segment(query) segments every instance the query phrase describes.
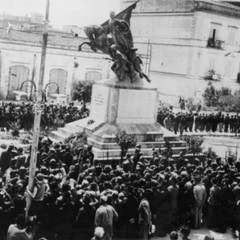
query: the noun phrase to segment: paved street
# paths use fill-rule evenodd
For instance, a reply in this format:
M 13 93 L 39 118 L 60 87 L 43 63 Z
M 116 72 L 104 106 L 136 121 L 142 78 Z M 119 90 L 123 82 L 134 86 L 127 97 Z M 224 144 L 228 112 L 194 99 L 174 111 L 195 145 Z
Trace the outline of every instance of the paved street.
M 202 229 L 198 230 L 191 230 L 191 233 L 189 238 L 192 240 L 204 240 L 204 238 L 206 235 L 214 237 L 215 240 L 233 240 L 234 238 L 232 236 L 230 229 L 225 234 L 217 233 L 213 231 L 206 229 Z M 169 234 L 167 237 L 161 238 L 152 238 L 155 240 L 169 240 Z
M 231 232 L 229 228 L 226 234 L 216 233 L 216 232 L 206 229 L 201 229 L 199 230 L 191 230 L 190 239 L 191 240 L 204 240 L 204 238 L 206 235 L 214 237 L 214 240 L 233 240 L 236 238 L 233 238 Z M 150 239 L 152 240 L 170 240 L 169 235 L 166 235 L 168 236 L 162 238 L 158 237 L 154 237 Z M 178 240 L 181 240 L 181 238 L 178 238 Z M 122 239 L 116 239 L 119 240 L 124 240 Z

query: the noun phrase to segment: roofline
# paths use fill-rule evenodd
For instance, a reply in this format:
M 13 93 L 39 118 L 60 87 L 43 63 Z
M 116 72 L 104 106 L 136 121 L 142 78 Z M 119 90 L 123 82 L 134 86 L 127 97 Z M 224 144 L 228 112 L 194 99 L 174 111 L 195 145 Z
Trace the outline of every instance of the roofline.
M 229 17 L 236 18 L 240 18 L 240 7 L 234 5 L 228 4 L 230 3 L 211 1 L 195 0 L 194 9 L 194 11 L 200 11 L 212 13 Z

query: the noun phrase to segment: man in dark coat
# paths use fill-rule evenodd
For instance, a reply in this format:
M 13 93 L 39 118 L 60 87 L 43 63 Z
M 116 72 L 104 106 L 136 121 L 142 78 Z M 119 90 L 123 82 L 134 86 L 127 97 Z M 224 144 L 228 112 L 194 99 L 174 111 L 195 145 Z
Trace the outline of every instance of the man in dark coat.
M 104 235 L 103 239 L 106 240 L 111 240 L 113 235 L 113 222 L 117 220 L 118 219 L 118 215 L 114 208 L 110 205 L 107 204 L 108 199 L 106 196 L 102 196 L 100 200 L 101 206 L 97 209 L 95 217 L 95 227 L 102 227 L 104 230 Z
M 150 208 L 150 204 L 148 200 L 146 195 L 143 194 L 141 202 L 140 202 L 138 210 L 139 214 L 139 223 L 140 227 L 139 230 L 139 235 L 140 239 L 147 240 L 149 239 L 149 230 L 152 223 L 152 216 Z
M 15 146 L 11 145 L 6 149 L 8 150 L 3 151 L 0 157 L 0 165 L 2 172 L 3 175 L 8 167 L 9 168 L 12 155 L 12 151 L 14 147 Z
M 76 220 L 76 223 L 78 231 L 78 238 L 81 237 L 79 238 L 91 239 L 91 237 L 94 231 L 94 226 L 95 212 L 96 212 L 94 207 L 89 203 L 91 203 L 91 199 L 89 195 L 85 195 L 83 199 L 83 205 L 79 210 Z
M 225 124 L 224 131 L 227 132 L 228 132 L 228 129 L 230 122 L 229 114 L 228 113 L 224 120 L 224 126 Z

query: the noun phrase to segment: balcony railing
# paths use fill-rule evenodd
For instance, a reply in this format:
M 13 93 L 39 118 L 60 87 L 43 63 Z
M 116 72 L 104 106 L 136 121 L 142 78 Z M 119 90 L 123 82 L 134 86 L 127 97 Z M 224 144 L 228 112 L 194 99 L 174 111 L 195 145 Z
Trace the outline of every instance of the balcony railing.
M 214 72 L 213 72 L 210 70 L 204 77 L 205 80 L 220 81 L 222 79 L 222 75 L 221 74 L 217 74 Z
M 226 42 L 219 40 L 214 40 L 211 38 L 209 38 L 207 43 L 207 47 L 212 48 L 219 49 L 223 49 L 224 47 L 224 43 Z

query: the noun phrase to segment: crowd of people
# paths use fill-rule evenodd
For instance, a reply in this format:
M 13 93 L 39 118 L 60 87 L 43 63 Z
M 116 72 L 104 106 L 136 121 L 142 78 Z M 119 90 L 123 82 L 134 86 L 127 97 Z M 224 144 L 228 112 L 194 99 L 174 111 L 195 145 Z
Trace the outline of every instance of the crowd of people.
M 0 131 L 9 131 L 16 127 L 19 129 L 29 130 L 33 128 L 34 118 L 34 104 L 29 102 L 30 103 L 20 102 L 22 103 L 5 102 L 0 103 Z M 81 119 L 89 115 L 89 109 L 85 105 L 81 108 L 75 107 L 71 102 L 68 106 L 61 106 L 50 104 L 42 104 L 41 127 L 43 128 L 56 127 L 61 125 L 62 126 L 67 123 Z
M 201 161 L 197 158 L 190 160 L 182 152 L 178 159 L 172 159 L 170 154 L 165 151 L 153 150 L 152 157 L 148 159 L 144 158 L 141 149 L 141 145 L 137 145 L 134 154 L 127 154 L 123 162 L 113 161 L 107 165 L 95 160 L 91 146 L 83 147 L 74 147 L 68 144 L 50 142 L 49 138 L 45 137 L 40 140 L 37 161 L 37 169 L 33 189 L 28 189 L 29 160 L 30 156 L 26 156 L 21 149 L 17 149 L 11 145 L 2 152 L 0 159 L 1 174 L 0 179 L 0 220 L 0 226 L 3 236 L 7 235 L 10 240 L 19 228 L 30 240 L 34 232 L 27 233 L 23 215 L 26 209 L 26 197 L 32 199 L 29 211 L 29 216 L 37 216 L 37 221 L 40 222 L 39 229 L 36 233 L 38 237 L 45 237 L 49 239 L 91 239 L 95 233 L 94 239 L 112 239 L 113 235 L 123 239 L 130 238 L 147 240 L 155 230 L 154 236 L 162 237 L 171 232 L 172 239 L 177 239 L 179 227 L 184 226 L 180 235 L 186 240 L 191 228 L 198 229 L 204 226 L 219 232 L 224 233 L 229 226 L 234 232 L 240 228 L 240 162 L 234 161 L 230 156 L 227 160 L 219 158 L 214 159 L 210 158 Z M 17 215 L 16 224 L 12 225 Z
M 185 132 L 202 132 L 204 131 L 209 132 L 213 132 L 238 133 L 240 132 L 240 117 L 236 114 L 234 115 L 224 114 L 220 112 L 216 113 L 204 113 L 198 112 L 194 113 L 190 111 L 191 112 L 182 112 L 174 113 L 171 111 L 159 111 L 158 114 L 157 120 L 161 125 L 165 126 L 168 130 L 173 131 L 176 135 L 179 131 L 181 136 Z

